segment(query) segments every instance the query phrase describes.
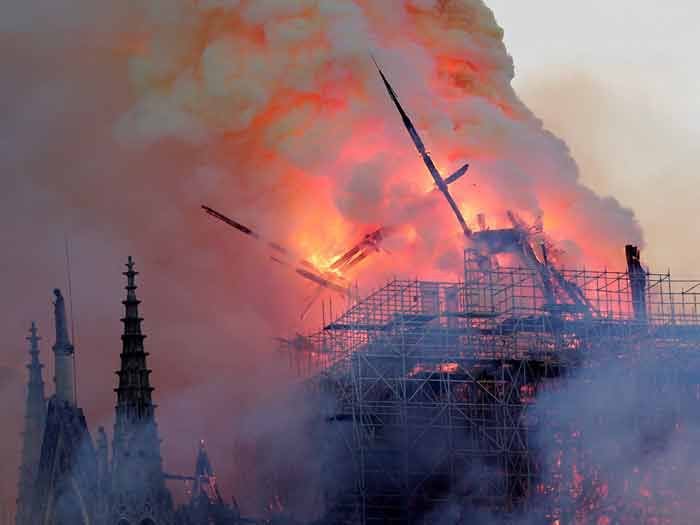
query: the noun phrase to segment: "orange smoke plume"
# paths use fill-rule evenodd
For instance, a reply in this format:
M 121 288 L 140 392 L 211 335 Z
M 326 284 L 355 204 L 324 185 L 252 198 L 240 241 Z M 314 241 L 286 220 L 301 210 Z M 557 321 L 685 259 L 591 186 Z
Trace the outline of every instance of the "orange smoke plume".
M 515 71 L 493 14 L 481 0 L 162 0 L 152 2 L 144 27 L 138 29 L 139 45 L 129 47 L 131 74 L 138 101 L 118 125 L 121 138 L 143 144 L 173 138 L 202 146 L 208 180 L 201 192 L 213 206 L 236 215 L 291 246 L 308 259 L 326 265 L 366 233 L 381 226 L 394 226 L 398 232 L 385 242 L 391 256 L 377 256 L 363 264 L 362 280 L 379 280 L 390 274 L 439 278 L 459 271 L 464 238 L 457 222 L 435 188 L 385 92 L 369 55 L 377 56 L 445 177 L 468 161 L 472 169 L 450 189 L 471 227 L 482 212 L 490 228 L 508 226 L 506 211 L 511 210 L 531 224 L 539 222 L 561 253 L 559 263 L 619 266 L 624 243 L 642 244 L 642 234 L 633 214 L 611 199 L 603 199 L 579 183 L 577 167 L 565 144 L 543 128 L 542 123 L 521 103 L 511 86 Z

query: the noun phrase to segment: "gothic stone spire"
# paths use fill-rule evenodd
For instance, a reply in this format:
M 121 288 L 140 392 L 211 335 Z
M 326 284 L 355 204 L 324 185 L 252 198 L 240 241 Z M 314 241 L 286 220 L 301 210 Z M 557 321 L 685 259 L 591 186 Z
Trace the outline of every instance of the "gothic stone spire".
M 149 518 L 159 525 L 170 522 L 172 514 L 172 503 L 170 495 L 165 486 L 157 425 L 155 419 L 155 406 L 152 400 L 153 389 L 150 384 L 150 370 L 147 366 L 148 353 L 144 351 L 144 335 L 141 328 L 142 319 L 139 315 L 139 302 L 137 298 L 135 277 L 139 274 L 134 270 L 134 260 L 129 256 L 124 274 L 127 278 L 126 299 L 122 302 L 126 311 L 121 321 L 123 325 L 121 367 L 116 373 L 118 377 L 116 416 L 114 430 L 112 467 L 111 521 L 116 523 L 122 518 L 133 524 Z
M 31 360 L 27 366 L 29 373 L 25 413 L 25 420 L 23 438 L 22 459 L 18 491 L 16 525 L 30 525 L 34 490 L 39 462 L 46 418 L 46 403 L 42 373 L 43 366 L 39 359 L 39 342 L 41 338 L 38 336 L 36 324 L 32 322 L 29 335 L 26 339 L 30 342 L 29 352 Z
M 195 505 L 203 499 L 209 504 L 223 504 L 223 502 L 216 484 L 216 479 L 204 444 L 204 440 L 201 440 L 195 465 L 195 469 L 194 482 L 192 492 L 192 501 Z
M 135 276 L 139 274 L 134 270 L 133 258 L 128 257 L 127 270 L 124 274 L 127 278 L 127 293 L 126 298 L 122 303 L 125 308 L 125 314 L 121 321 L 124 326 L 122 338 L 121 369 L 116 372 L 119 377 L 119 384 L 116 390 L 117 396 L 116 414 L 117 418 L 115 430 L 119 429 L 127 433 L 136 427 L 154 422 L 154 405 L 151 397 L 153 389 L 150 385 L 150 377 L 151 370 L 147 368 L 146 359 L 148 355 L 144 350 L 144 340 L 146 336 L 142 333 L 141 326 L 142 319 L 139 315 L 138 309 L 140 302 L 136 296 Z

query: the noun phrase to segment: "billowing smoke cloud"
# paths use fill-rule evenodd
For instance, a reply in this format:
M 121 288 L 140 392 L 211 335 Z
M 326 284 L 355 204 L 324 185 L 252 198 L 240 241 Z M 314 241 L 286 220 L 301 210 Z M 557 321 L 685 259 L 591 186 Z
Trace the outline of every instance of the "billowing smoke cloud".
M 458 225 L 436 194 L 427 194 L 432 185 L 383 90 L 369 55 L 373 52 L 384 66 L 424 135 L 434 157 L 446 175 L 468 159 L 473 171 L 453 189 L 466 216 L 473 220 L 477 213 L 485 212 L 492 227 L 503 225 L 505 210 L 514 210 L 532 222 L 541 218 L 548 233 L 568 252 L 568 262 L 618 265 L 620 246 L 627 242 L 641 243 L 641 235 L 634 216 L 611 199 L 601 199 L 578 182 L 578 172 L 565 144 L 546 131 L 512 91 L 513 65 L 502 42 L 502 31 L 481 0 L 375 2 L 369 1 L 298 2 L 260 1 L 212 2 L 153 2 L 144 23 L 143 34 L 129 63 L 138 100 L 117 126 L 124 141 L 148 144 L 167 138 L 208 145 L 211 164 L 225 172 L 229 187 L 215 199 L 228 209 L 245 205 L 257 194 L 255 221 L 276 228 L 306 251 L 329 258 L 361 231 L 379 224 L 405 224 L 401 253 L 411 244 L 413 257 L 391 258 L 392 272 L 415 267 L 416 256 L 425 272 L 434 271 L 444 251 L 459 251 Z M 433 203 L 416 214 L 416 204 L 423 200 Z M 307 195 L 314 195 L 312 210 Z
M 632 213 L 582 187 L 565 145 L 545 131 L 509 87 L 514 71 L 492 13 L 479 1 L 198 1 L 154 1 L 142 6 L 64 0 L 13 6 L 0 21 L 0 53 L 7 73 L 1 84 L 0 165 L 4 184 L 0 199 L 3 289 L 6 315 L 0 316 L 0 330 L 10 343 L 1 363 L 22 374 L 26 353 L 24 331 L 35 318 L 44 337 L 45 380 L 50 384 L 50 290 L 65 283 L 64 235 L 70 236 L 75 311 L 78 396 L 92 428 L 113 425 L 113 372 L 118 366 L 123 263 L 129 253 L 136 258 L 151 367 L 166 469 L 179 474 L 192 471 L 198 439 L 205 438 L 224 493 L 243 491 L 240 472 L 249 468 L 231 443 L 272 442 L 270 426 L 260 424 L 262 407 L 288 394 L 287 357 L 276 352 L 273 337 L 294 331 L 310 288 L 284 269 L 268 264 L 267 253 L 201 214 L 198 206 L 205 201 L 323 263 L 378 225 L 399 225 L 399 233 L 386 244 L 392 255 L 373 255 L 355 276 L 362 287 L 378 284 L 389 274 L 434 277 L 457 270 L 463 241 L 456 223 L 435 191 L 380 83 L 369 54 L 376 55 L 423 134 L 434 158 L 445 175 L 468 160 L 473 168 L 452 189 L 468 220 L 485 211 L 490 227 L 505 225 L 504 210 L 513 209 L 530 222 L 541 216 L 548 234 L 566 250 L 572 263 L 617 265 L 620 244 L 642 240 Z M 24 393 L 19 378 L 2 384 L 7 420 L 0 453 L 8 472 L 16 472 Z M 7 475 L 0 483 L 4 502 L 13 505 L 15 480 Z M 302 444 L 303 428 L 291 439 Z

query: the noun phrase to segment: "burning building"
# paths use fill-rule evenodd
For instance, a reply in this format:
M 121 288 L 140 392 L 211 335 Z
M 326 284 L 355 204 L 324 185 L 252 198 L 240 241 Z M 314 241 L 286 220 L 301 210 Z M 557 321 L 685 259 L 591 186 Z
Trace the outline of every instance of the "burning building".
M 321 483 L 325 505 L 320 523 L 469 523 L 482 517 L 496 522 L 565 524 L 692 523 L 686 510 L 698 488 L 695 453 L 678 454 L 678 442 L 687 443 L 700 425 L 700 281 L 683 281 L 644 270 L 636 247 L 626 247 L 627 271 L 554 268 L 544 254 L 536 256 L 525 230 L 474 231 L 474 244 L 464 252 L 463 279 L 452 281 L 395 280 L 362 298 L 354 297 L 346 310 L 313 334 L 279 342 L 298 362 L 317 405 L 324 437 L 343 452 L 328 455 Z M 28 394 L 17 524 L 231 524 L 268 522 L 241 518 L 237 505 L 224 503 L 202 442 L 192 476 L 177 476 L 164 472 L 137 300 L 134 264 L 129 259 L 115 423 L 111 459 L 103 429 L 94 442 L 76 398 L 71 363 L 56 367 L 56 394 L 46 401 L 35 325 L 31 328 Z M 72 360 L 76 356 L 70 340 L 63 296 L 55 291 L 56 359 Z M 191 483 L 190 500 L 176 509 L 165 483 L 170 478 Z M 613 376 L 601 393 L 598 378 Z M 616 457 L 626 458 L 624 466 L 611 467 Z M 582 414 L 580 398 L 594 407 Z M 613 428 L 615 439 L 597 439 Z
M 552 524 L 689 523 L 687 510 L 700 478 L 687 475 L 682 487 L 676 472 L 697 472 L 691 455 L 676 454 L 678 440 L 691 440 L 700 421 L 700 281 L 682 281 L 644 270 L 636 246 L 625 247 L 627 271 L 567 269 L 552 262 L 552 247 L 539 224 L 530 226 L 514 212 L 507 212 L 510 228 L 489 229 L 483 219 L 475 232 L 453 206 L 466 244 L 461 278 L 449 281 L 395 279 L 362 298 L 352 296 L 348 308 L 313 334 L 280 341 L 286 351 L 307 367 L 307 385 L 319 402 L 318 418 L 324 422 L 324 435 L 346 449 L 325 465 L 322 487 L 325 500 L 323 523 L 470 523 L 482 516 L 511 523 L 521 520 Z M 153 525 L 167 524 L 244 523 L 235 505 L 226 505 L 217 489 L 206 450 L 199 448 L 194 476 L 174 476 L 164 473 L 136 292 L 134 264 L 127 263 L 127 288 L 112 456 L 103 431 L 94 444 L 75 396 L 73 369 L 74 350 L 69 338 L 63 297 L 56 291 L 56 393 L 45 406 L 36 332 L 32 330 L 30 375 L 18 523 Z M 443 180 L 387 80 L 383 80 L 438 189 L 450 203 L 449 185 L 463 176 L 466 166 Z M 193 482 L 191 502 L 177 510 L 165 485 L 167 478 Z M 590 418 L 575 412 L 581 405 L 572 401 L 571 384 L 584 384 L 583 395 L 599 403 Z M 330 279 L 301 261 L 294 271 L 316 285 L 334 290 Z M 355 261 L 377 248 L 373 233 L 337 260 Z M 635 436 L 636 442 L 591 439 L 599 429 L 618 428 L 617 436 Z M 602 398 L 595 390 L 597 378 L 617 374 Z M 614 455 L 626 458 L 624 468 L 609 468 Z M 244 234 L 255 232 L 220 215 Z M 609 410 L 616 402 L 624 410 Z M 268 243 L 278 253 L 280 245 Z
M 371 257 L 372 270 L 410 276 L 422 271 L 424 280 L 397 279 L 352 304 L 317 333 L 282 343 L 310 371 L 308 384 L 321 398 L 319 414 L 345 451 L 325 466 L 341 483 L 325 485 L 326 523 L 465 522 L 484 512 L 512 519 L 532 516 L 536 523 L 607 523 L 617 521 L 678 523 L 678 489 L 668 494 L 668 476 L 686 455 L 664 468 L 654 451 L 669 449 L 679 435 L 689 435 L 696 400 L 697 285 L 645 272 L 633 247 L 628 250 L 628 272 L 566 270 L 543 231 L 567 247 L 570 267 L 611 264 L 623 242 L 642 243 L 641 231 L 631 212 L 583 187 L 567 148 L 519 101 L 512 88 L 513 66 L 492 13 L 478 0 L 369 2 L 365 0 L 241 2 L 170 2 L 167 10 L 152 9 L 129 37 L 130 69 L 137 97 L 132 110 L 121 118 L 117 133 L 128 142 L 156 143 L 167 137 L 210 147 L 205 161 L 226 183 L 190 179 L 190 170 L 168 172 L 167 184 L 185 182 L 203 201 L 217 198 L 263 212 L 262 227 L 281 226 L 275 237 L 298 249 L 305 258 L 292 261 L 295 273 L 321 287 L 346 289 L 327 255 L 349 240 L 397 225 L 396 257 Z M 178 514 L 166 491 L 140 324 L 132 290 L 128 297 L 112 459 L 102 433 L 94 445 L 66 380 L 44 419 L 35 362 L 25 448 L 21 505 L 55 522 L 84 522 L 101 515 L 121 525 L 202 521 L 212 506 L 235 518 L 235 507 L 222 505 L 217 489 L 199 479 L 211 473 L 207 456 L 200 450 L 195 476 L 178 476 L 193 483 L 192 503 Z M 417 122 L 434 140 L 435 158 L 452 166 L 443 178 L 385 78 L 384 82 L 421 156 L 405 155 L 405 139 L 395 121 L 384 118 L 377 77 L 367 54 L 372 47 L 382 63 L 402 64 L 416 82 L 402 84 L 402 96 L 420 108 Z M 631 378 L 645 403 L 626 415 L 599 406 L 594 418 L 575 417 L 581 403 L 571 401 L 571 383 L 594 384 L 612 370 L 618 374 L 605 399 L 625 403 Z M 630 444 L 590 442 L 595 430 L 622 426 L 642 438 L 624 469 L 609 470 L 609 459 Z M 466 221 L 473 212 L 487 213 L 498 228 L 473 230 Z M 58 345 L 63 365 L 74 358 L 69 344 Z M 432 182 L 417 176 L 421 159 L 428 166 Z M 362 242 L 354 253 L 363 257 L 373 250 Z M 78 513 L 50 503 L 69 500 Z M 461 265 L 461 278 L 440 280 Z M 470 185 L 465 185 L 466 160 L 472 162 Z M 45 434 L 43 451 L 36 452 L 37 434 Z M 445 198 L 452 213 L 433 202 Z M 134 438 L 144 444 L 133 448 L 124 444 Z M 596 393 L 583 388 L 576 400 Z
M 356 297 L 346 311 L 312 335 L 281 343 L 311 369 L 309 386 L 318 394 L 320 412 L 348 451 L 344 461 L 334 457 L 329 470 L 347 474 L 347 482 L 325 490 L 329 523 L 472 523 L 482 517 L 486 522 L 583 523 L 691 523 L 699 470 L 693 454 L 666 454 L 681 442 L 693 439 L 700 419 L 700 281 L 680 281 L 644 270 L 637 246 L 625 246 L 627 271 L 565 269 L 551 262 L 551 245 L 539 224 L 530 226 L 511 210 L 507 212 L 511 227 L 491 230 L 480 217 L 481 231 L 471 230 L 447 187 L 464 175 L 468 165 L 443 178 L 381 69 L 380 76 L 438 190 L 442 193 L 461 226 L 465 241 L 463 280 L 448 282 L 395 279 L 362 299 Z M 585 402 L 598 402 L 589 418 L 578 413 L 581 399 L 571 399 L 571 385 L 584 386 Z M 602 396 L 595 387 L 611 373 L 615 374 Z M 615 429 L 617 439 L 596 439 L 602 429 Z M 624 465 L 615 464 L 614 457 L 624 458 Z
M 700 421 L 700 281 L 677 281 L 668 274 L 645 273 L 632 256 L 628 273 L 599 270 L 558 270 L 563 287 L 548 287 L 537 270 L 523 266 L 504 267 L 468 249 L 465 256 L 463 282 L 443 282 L 394 280 L 353 304 L 300 345 L 287 344 L 287 350 L 310 366 L 308 384 L 319 397 L 326 422 L 347 445 L 348 461 L 328 468 L 349 472 L 349 485 L 327 493 L 332 523 L 470 523 L 480 514 L 508 521 L 530 517 L 534 523 L 690 523 L 678 515 L 680 493 L 674 493 L 669 473 L 695 468 L 689 464 L 647 460 Z M 570 381 L 591 382 L 608 369 L 618 374 L 602 402 L 624 404 L 631 395 L 645 405 L 619 413 L 595 406 L 593 429 L 566 392 Z M 641 436 L 641 443 L 611 443 L 602 451 L 591 436 L 610 425 L 625 428 L 621 435 Z M 616 472 L 609 468 L 611 451 L 624 455 L 626 444 L 641 452 L 628 471 Z M 591 403 L 602 399 L 589 391 Z M 639 255 L 634 247 L 628 247 L 628 255 Z M 562 403 L 550 402 L 561 394 Z
M 465 247 L 461 278 L 449 281 L 395 279 L 362 298 L 327 284 L 318 268 L 301 261 L 316 274 L 298 274 L 329 290 L 349 294 L 349 307 L 338 317 L 332 316 L 316 334 L 278 340 L 308 377 L 306 383 L 318 403 L 318 416 L 325 421 L 324 438 L 344 447 L 344 452 L 329 454 L 320 485 L 326 502 L 324 523 L 450 523 L 539 523 L 560 524 L 692 523 L 688 511 L 700 471 L 687 452 L 678 454 L 677 443 L 694 439 L 696 426 L 700 423 L 700 281 L 682 281 L 644 269 L 637 246 L 625 246 L 626 271 L 568 269 L 558 264 L 556 247 L 537 220 L 531 226 L 515 212 L 507 210 L 508 226 L 491 230 L 480 215 L 478 231 L 469 227 L 449 188 L 467 172 L 466 164 L 444 179 L 382 70 L 380 77 L 434 183 L 459 223 Z M 206 211 L 246 234 L 261 239 L 254 231 L 206 207 Z M 584 415 L 577 413 L 589 401 L 600 404 Z M 329 268 L 347 256 L 338 255 Z M 267 242 L 277 252 L 281 246 Z

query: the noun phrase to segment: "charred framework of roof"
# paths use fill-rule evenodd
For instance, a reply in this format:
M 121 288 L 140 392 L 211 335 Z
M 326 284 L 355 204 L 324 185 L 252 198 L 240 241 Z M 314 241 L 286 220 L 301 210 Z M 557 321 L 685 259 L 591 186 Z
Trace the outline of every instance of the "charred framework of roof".
M 480 216 L 481 232 L 469 229 L 447 189 L 467 168 L 443 180 L 382 70 L 380 76 L 430 174 L 454 211 L 467 240 L 462 282 L 394 280 L 362 299 L 355 299 L 344 313 L 313 334 L 278 341 L 307 378 L 306 384 L 319 400 L 319 412 L 347 450 L 326 467 L 337 477 L 346 472 L 351 483 L 325 488 L 327 523 L 367 524 L 472 523 L 482 513 L 501 523 L 525 514 L 535 523 L 673 523 L 674 494 L 652 500 L 647 484 L 684 465 L 646 465 L 646 471 L 606 479 L 604 462 L 588 447 L 575 416 L 555 414 L 558 405 L 538 407 L 538 398 L 563 392 L 572 375 L 585 382 L 607 368 L 621 369 L 620 384 L 636 384 L 636 394 L 651 401 L 647 407 L 624 417 L 623 425 L 645 437 L 645 448 L 662 447 L 682 427 L 700 422 L 696 407 L 700 385 L 700 281 L 679 281 L 666 274 L 650 274 L 641 266 L 639 249 L 626 246 L 627 272 L 558 269 L 549 261 L 547 243 L 538 241 L 541 226 L 528 227 L 515 213 L 507 212 L 513 228 L 491 231 Z M 507 253 L 518 261 L 512 268 L 499 266 L 497 255 Z M 554 442 L 545 452 L 534 438 L 539 435 L 551 435 Z M 613 493 L 629 495 L 624 503 L 614 501 Z M 628 395 L 621 385 L 613 395 Z M 672 406 L 673 410 L 656 410 L 653 406 Z M 598 425 L 610 424 L 602 413 Z

